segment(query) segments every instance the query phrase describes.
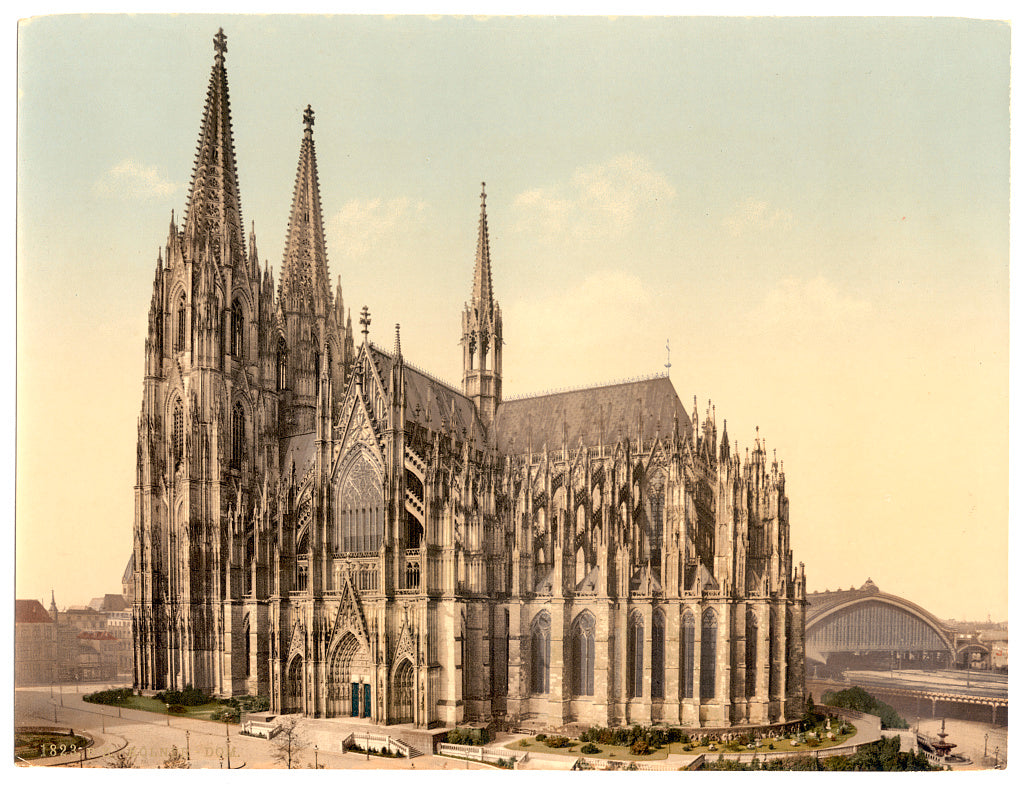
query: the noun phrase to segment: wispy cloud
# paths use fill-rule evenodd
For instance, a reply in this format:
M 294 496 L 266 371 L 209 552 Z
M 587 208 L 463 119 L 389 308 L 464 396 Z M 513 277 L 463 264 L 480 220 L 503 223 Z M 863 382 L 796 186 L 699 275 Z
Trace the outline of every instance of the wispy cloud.
M 674 198 L 676 190 L 664 175 L 656 171 L 649 159 L 633 154 L 623 154 L 607 162 L 578 168 L 568 182 L 536 188 L 522 193 L 515 198 L 514 207 L 518 215 L 516 226 L 527 232 L 547 234 L 570 234 L 577 237 L 616 237 L 634 227 L 642 214 Z
M 132 159 L 125 159 L 112 167 L 98 179 L 94 186 L 95 192 L 102 195 L 119 194 L 127 198 L 136 200 L 165 197 L 174 194 L 181 186 L 164 178 L 155 167 L 148 167 Z
M 793 216 L 791 212 L 785 209 L 771 206 L 768 202 L 762 200 L 748 199 L 736 205 L 732 213 L 722 221 L 722 225 L 730 231 L 732 235 L 739 236 L 750 233 L 790 229 L 793 224 Z
M 332 248 L 349 257 L 356 258 L 366 257 L 381 246 L 388 243 L 401 225 L 417 220 L 425 209 L 424 202 L 414 203 L 407 197 L 384 199 L 379 197 L 365 200 L 351 199 L 329 220 L 327 230 Z
M 791 278 L 780 281 L 767 294 L 757 318 L 773 324 L 797 322 L 805 326 L 839 326 L 866 320 L 872 312 L 871 303 L 841 293 L 837 287 L 821 275 L 807 280 Z

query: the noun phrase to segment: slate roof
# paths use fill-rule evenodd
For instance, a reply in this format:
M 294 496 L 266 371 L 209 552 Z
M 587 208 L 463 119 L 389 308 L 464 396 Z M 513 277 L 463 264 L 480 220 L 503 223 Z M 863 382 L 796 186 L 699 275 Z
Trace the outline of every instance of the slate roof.
M 406 419 L 419 425 L 427 425 L 435 432 L 442 426 L 451 426 L 458 435 L 483 437 L 486 433 L 477 415 L 475 404 L 453 385 L 442 381 L 420 369 L 403 358 L 406 387 Z M 394 360 L 392 355 L 371 344 L 372 357 L 386 389 L 390 386 L 390 378 Z
M 315 458 L 316 440 L 315 431 L 291 436 L 285 438 L 283 444 L 283 454 L 281 460 L 282 475 L 286 475 L 290 473 L 292 461 L 295 465 L 296 481 L 301 480 L 312 464 Z
M 581 442 L 588 447 L 598 446 L 602 439 L 605 446 L 613 445 L 621 437 L 636 440 L 641 414 L 643 419 L 643 438 L 646 444 L 659 436 L 666 438 L 672 435 L 674 418 L 678 418 L 681 438 L 688 436 L 691 430 L 690 419 L 669 378 L 663 375 L 647 379 L 503 401 L 499 406 L 494 424 L 499 451 L 509 454 L 525 453 L 531 445 L 535 453 L 541 451 L 546 443 L 549 450 L 563 445 L 563 427 L 568 446 L 573 449 Z
M 39 600 L 31 599 L 16 599 L 15 618 L 15 623 L 51 623 L 52 620 L 46 609 Z
M 121 612 L 128 608 L 128 604 L 122 595 L 118 594 L 107 594 L 102 597 L 95 598 L 90 601 L 89 607 L 97 611 L 108 612 Z
M 134 565 L 135 557 L 134 548 L 130 555 L 130 556 L 122 578 L 122 583 L 127 583 L 133 581 Z

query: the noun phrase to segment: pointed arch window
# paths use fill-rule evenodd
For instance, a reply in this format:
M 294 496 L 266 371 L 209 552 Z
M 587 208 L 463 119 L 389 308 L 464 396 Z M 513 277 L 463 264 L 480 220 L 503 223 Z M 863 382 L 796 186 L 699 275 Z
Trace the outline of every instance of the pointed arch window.
M 596 620 L 590 612 L 585 612 L 576 619 L 573 627 L 571 644 L 572 656 L 572 696 L 592 696 L 594 692 L 594 665 Z
M 745 693 L 748 698 L 755 697 L 757 693 L 757 658 L 758 624 L 757 617 L 753 610 L 748 610 L 746 618 L 745 673 L 746 671 Z
M 185 349 L 187 328 L 186 319 L 186 309 L 184 295 L 179 295 L 176 314 L 176 335 L 175 350 L 180 351 Z
M 700 696 L 706 699 L 715 698 L 715 692 L 717 647 L 718 621 L 717 616 L 714 610 L 707 608 L 702 617 L 700 667 Z
M 276 354 L 276 382 L 278 390 L 284 390 L 287 386 L 287 349 L 283 339 L 278 342 Z
M 651 697 L 657 699 L 664 699 L 665 673 L 665 617 L 663 611 L 659 610 L 654 613 L 652 625 L 651 658 Z
M 231 317 L 231 334 L 230 353 L 241 361 L 244 357 L 244 342 L 245 338 L 244 323 L 244 314 L 242 305 L 239 299 L 235 299 L 232 304 Z
M 779 677 L 780 669 L 777 656 L 778 646 L 778 633 L 777 618 L 774 608 L 769 613 L 769 698 L 777 698 L 779 691 Z
M 693 614 L 689 610 L 683 615 L 682 626 L 681 667 L 682 675 L 682 696 L 687 699 L 694 698 L 694 689 L 695 627 Z
M 545 610 L 536 617 L 531 628 L 531 694 L 547 694 L 549 690 L 550 658 L 550 637 L 551 623 L 550 616 Z
M 336 550 L 343 553 L 356 553 L 377 552 L 383 537 L 384 521 L 383 489 L 378 475 L 365 456 L 359 455 L 351 464 L 343 476 L 339 487 L 335 542 Z
M 643 697 L 644 637 L 644 626 L 642 616 L 637 613 L 630 620 L 627 639 L 627 693 L 629 697 Z
M 245 414 L 244 409 L 241 403 L 236 403 L 232 411 L 232 435 L 231 439 L 232 443 L 231 467 L 240 470 L 245 453 Z
M 173 410 L 172 425 L 172 443 L 173 465 L 176 470 L 181 463 L 184 455 L 184 430 L 183 407 L 180 399 L 176 399 Z

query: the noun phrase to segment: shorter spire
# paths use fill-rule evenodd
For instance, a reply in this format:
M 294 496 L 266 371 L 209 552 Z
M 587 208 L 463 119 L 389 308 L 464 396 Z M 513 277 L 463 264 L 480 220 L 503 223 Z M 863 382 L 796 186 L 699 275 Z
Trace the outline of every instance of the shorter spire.
M 401 349 L 400 328 L 400 324 L 396 323 L 395 326 L 395 337 L 394 356 L 397 358 L 401 358 L 402 354 Z

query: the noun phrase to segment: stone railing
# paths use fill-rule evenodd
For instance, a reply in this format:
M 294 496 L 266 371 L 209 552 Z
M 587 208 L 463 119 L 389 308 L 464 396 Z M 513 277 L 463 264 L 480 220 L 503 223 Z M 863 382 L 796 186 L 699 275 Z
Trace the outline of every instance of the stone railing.
M 346 751 L 355 745 L 365 751 L 372 748 L 378 751 L 386 747 L 389 751 L 398 753 L 407 758 L 410 757 L 411 747 L 403 741 L 387 735 L 369 732 L 360 734 L 351 733 L 341 741 L 342 751 Z
M 490 748 L 482 746 L 475 746 L 460 744 L 439 743 L 438 748 L 438 754 L 455 758 L 476 760 L 481 762 L 496 763 L 500 760 L 508 760 L 514 763 L 523 756 L 519 753 L 499 747 Z

